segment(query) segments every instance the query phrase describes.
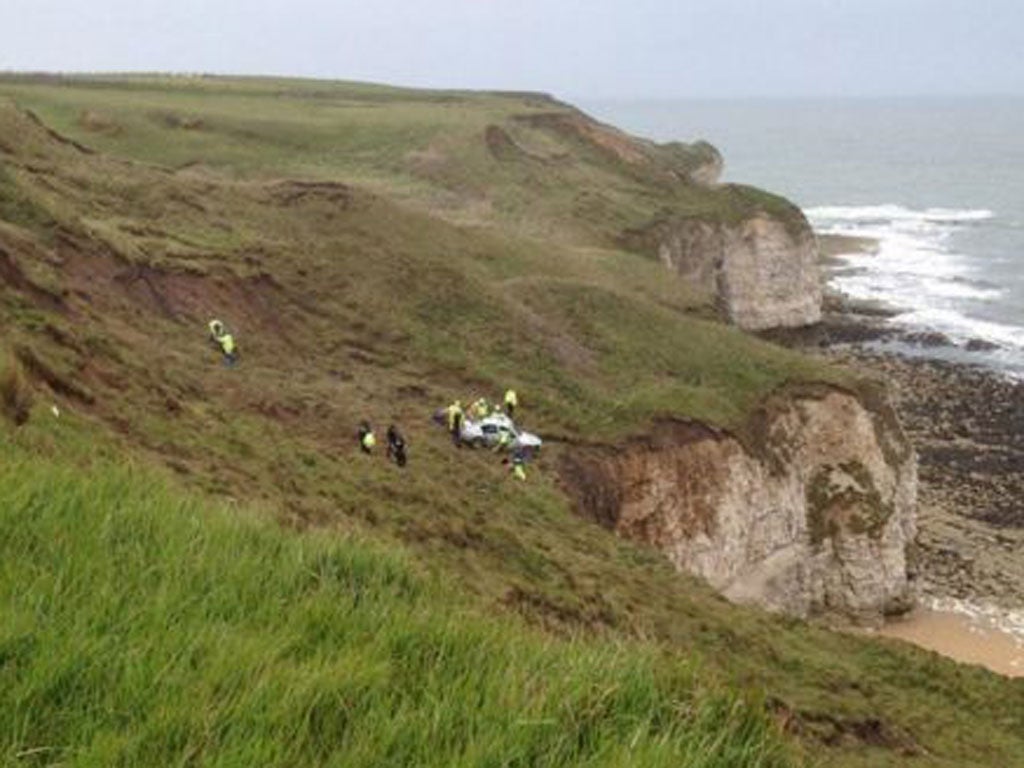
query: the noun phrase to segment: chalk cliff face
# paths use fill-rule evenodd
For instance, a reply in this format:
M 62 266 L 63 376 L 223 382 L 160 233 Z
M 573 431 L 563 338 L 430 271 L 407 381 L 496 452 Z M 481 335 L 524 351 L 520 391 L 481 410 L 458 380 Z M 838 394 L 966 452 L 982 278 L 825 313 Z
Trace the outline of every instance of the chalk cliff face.
M 665 221 L 655 224 L 646 234 L 663 263 L 682 277 L 717 297 L 730 320 L 740 327 L 751 330 L 809 325 L 821 319 L 822 290 L 816 242 L 810 227 L 798 212 L 794 212 L 795 219 L 787 224 L 763 214 L 756 215 L 736 225 L 691 219 Z
M 884 615 L 906 611 L 914 602 L 912 579 L 908 578 L 908 553 L 915 535 L 916 459 L 891 409 L 885 402 L 869 411 L 854 395 L 832 389 L 767 404 L 750 428 L 758 437 L 744 441 L 694 425 L 662 425 L 652 437 L 614 450 L 583 451 L 565 461 L 562 473 L 581 510 L 628 538 L 658 547 L 678 568 L 699 575 L 731 599 L 798 616 L 833 614 L 861 623 L 872 623 Z

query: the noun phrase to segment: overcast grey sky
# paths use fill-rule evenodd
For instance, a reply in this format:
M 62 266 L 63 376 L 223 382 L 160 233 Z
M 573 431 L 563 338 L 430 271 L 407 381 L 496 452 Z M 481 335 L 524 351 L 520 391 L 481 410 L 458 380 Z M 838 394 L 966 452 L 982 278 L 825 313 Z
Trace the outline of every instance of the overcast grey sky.
M 1024 0 L 0 0 L 0 70 L 93 71 L 163 71 L 298 75 L 427 86 L 542 90 L 569 97 L 791 96 L 1024 93 Z

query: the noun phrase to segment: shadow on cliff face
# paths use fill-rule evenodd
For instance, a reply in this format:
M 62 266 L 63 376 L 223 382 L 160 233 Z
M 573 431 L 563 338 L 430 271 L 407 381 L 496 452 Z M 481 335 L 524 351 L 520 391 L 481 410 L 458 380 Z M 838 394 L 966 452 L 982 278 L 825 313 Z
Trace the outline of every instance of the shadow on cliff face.
M 675 419 L 665 419 L 656 423 L 649 434 L 632 438 L 620 446 L 579 445 L 561 456 L 558 468 L 561 484 L 574 503 L 575 508 L 580 515 L 612 531 L 618 530 L 623 503 L 631 481 L 622 458 L 639 453 L 654 453 L 719 438 L 721 434 L 703 424 Z

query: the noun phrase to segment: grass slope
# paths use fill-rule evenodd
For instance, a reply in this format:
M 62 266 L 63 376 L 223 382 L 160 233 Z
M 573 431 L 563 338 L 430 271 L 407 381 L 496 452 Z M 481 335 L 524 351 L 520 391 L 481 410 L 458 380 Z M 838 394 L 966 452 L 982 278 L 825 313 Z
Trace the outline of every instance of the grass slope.
M 468 602 L 477 611 L 511 612 L 559 637 L 596 636 L 657 662 L 655 677 L 695 664 L 703 685 L 726 685 L 761 696 L 809 754 L 828 746 L 826 765 L 896 765 L 914 753 L 917 765 L 1012 765 L 1024 755 L 1024 687 L 893 642 L 872 642 L 733 607 L 697 581 L 676 574 L 659 556 L 621 541 L 574 515 L 553 471 L 559 454 L 581 441 L 613 441 L 644 430 L 659 416 L 688 417 L 740 432 L 766 395 L 805 380 L 851 385 L 850 375 L 767 345 L 707 319 L 706 297 L 688 295 L 656 263 L 572 238 L 559 215 L 546 219 L 569 244 L 525 238 L 518 222 L 491 216 L 486 227 L 456 226 L 419 197 L 394 174 L 375 177 L 373 192 L 346 184 L 345 165 L 319 164 L 316 181 L 281 178 L 305 152 L 271 130 L 238 149 L 250 169 L 225 161 L 234 144 L 222 134 L 210 136 L 199 166 L 170 170 L 154 152 L 195 128 L 161 128 L 129 159 L 134 130 L 124 117 L 108 140 L 116 157 L 87 151 L 9 106 L 0 109 L 0 316 L 5 340 L 38 392 L 36 411 L 13 438 L 24 443 L 26 473 L 46 456 L 93 473 L 91 453 L 128 454 L 170 468 L 179 482 L 213 496 L 258 505 L 290 527 L 371 539 L 402 550 L 444 588 L 429 604 Z M 342 92 L 375 120 L 403 124 L 418 143 L 419 110 L 449 109 L 453 96 L 317 83 L 200 80 L 164 85 L 143 81 L 4 82 L 3 88 L 62 127 L 79 122 L 81 110 L 132 112 L 179 90 L 212 110 L 271 115 L 279 100 L 300 112 L 288 129 L 303 137 L 305 94 L 324 115 Z M 515 486 L 492 455 L 456 451 L 427 421 L 427 414 L 453 397 L 497 393 L 511 383 L 523 395 L 525 424 L 548 437 L 552 451 L 531 467 L 529 483 Z M 405 473 L 355 451 L 354 426 L 364 416 L 379 427 L 398 420 L 410 439 L 412 462 Z M 667 200 L 661 187 L 599 154 L 569 157 L 563 179 L 613 175 L 646 205 Z M 225 371 L 204 341 L 205 322 L 215 314 L 230 322 L 242 346 L 242 366 Z M 81 746 L 87 737 L 52 719 L 30 742 Z M 527 98 L 461 94 L 455 102 L 467 114 Z M 29 567 L 32 546 L 16 546 L 8 568 Z M 305 547 L 305 537 L 275 531 L 279 547 Z M 78 688 L 65 705 L 89 706 L 90 689 Z M 97 145 L 96 119 L 73 133 Z M 57 421 L 46 414 L 51 399 L 65 412 Z M 346 125 L 345 111 L 337 106 L 333 131 Z M 466 135 L 471 157 L 480 143 L 476 132 Z M 138 717 L 160 717 L 149 703 Z
M 406 766 L 782 766 L 791 764 L 779 734 L 765 713 L 723 691 L 703 688 L 691 668 L 646 646 L 552 640 L 506 620 L 488 619 L 454 604 L 440 585 L 420 577 L 402 557 L 358 541 L 319 534 L 291 535 L 248 511 L 209 509 L 137 471 L 113 464 L 96 463 L 88 476 L 7 447 L 0 463 L 0 734 L 0 763 L 5 765 Z
M 785 220 L 801 218 L 794 205 L 757 189 L 733 185 L 710 188 L 688 182 L 689 174 L 717 156 L 705 143 L 658 145 L 636 139 L 595 122 L 572 107 L 545 95 L 416 90 L 337 82 L 262 79 L 147 76 L 74 78 L 0 76 L 0 93 L 33 110 L 58 131 L 105 152 L 173 168 L 214 168 L 242 178 L 292 177 L 341 180 L 367 187 L 462 223 L 511 225 L 519 232 L 552 241 L 614 245 L 625 229 L 643 226 L 668 210 L 674 215 L 736 221 L 764 209 Z

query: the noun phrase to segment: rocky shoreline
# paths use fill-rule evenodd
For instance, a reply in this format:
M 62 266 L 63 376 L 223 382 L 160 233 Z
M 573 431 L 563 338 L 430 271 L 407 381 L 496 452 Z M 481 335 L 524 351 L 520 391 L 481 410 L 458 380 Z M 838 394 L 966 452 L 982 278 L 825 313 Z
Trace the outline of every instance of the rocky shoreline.
M 1009 609 L 1019 609 L 1024 600 L 1024 384 L 979 367 L 926 359 L 916 359 L 852 348 L 831 350 L 830 355 L 879 371 L 889 380 L 897 409 L 919 456 L 919 484 L 917 576 L 923 596 L 933 598 L 951 597 L 993 603 Z
M 888 380 L 895 405 L 919 456 L 918 538 L 913 568 L 925 603 L 954 598 L 1019 610 L 1024 604 L 1024 383 L 982 367 L 919 356 L 933 344 L 937 352 L 944 346 L 942 338 L 909 338 L 906 332 L 886 322 L 889 313 L 881 307 L 862 312 L 840 304 L 835 298 L 821 325 L 773 339 L 787 345 L 811 350 L 862 369 L 871 369 Z M 911 355 L 879 348 L 879 343 L 896 342 L 894 348 L 914 349 Z

